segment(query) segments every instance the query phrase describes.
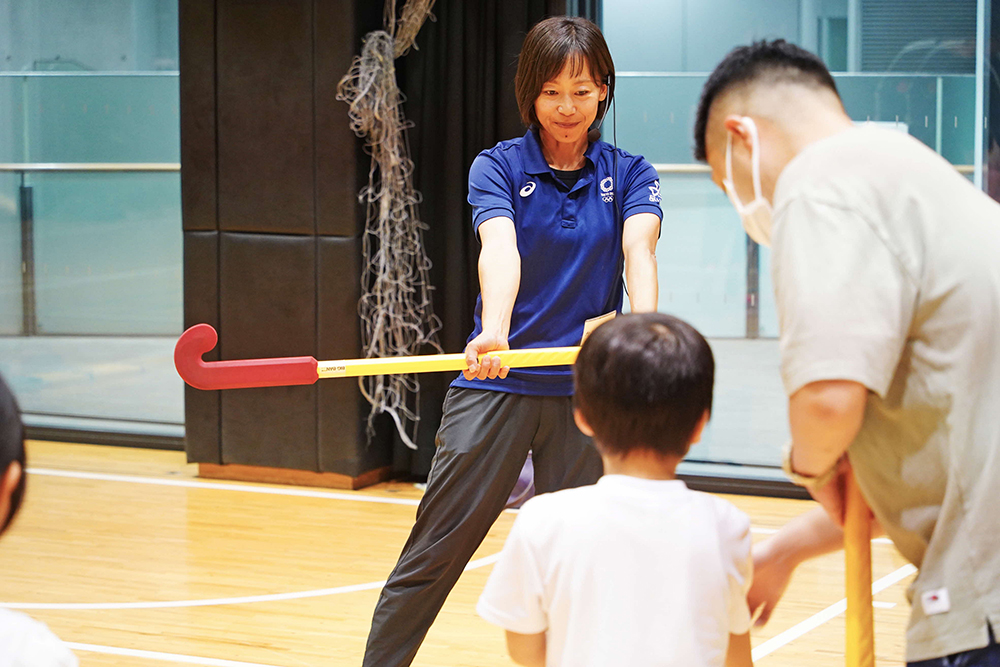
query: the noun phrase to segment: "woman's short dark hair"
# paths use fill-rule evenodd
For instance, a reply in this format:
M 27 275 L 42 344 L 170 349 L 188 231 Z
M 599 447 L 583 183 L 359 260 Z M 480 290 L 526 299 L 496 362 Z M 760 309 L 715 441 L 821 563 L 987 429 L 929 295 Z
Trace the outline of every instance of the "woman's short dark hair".
M 577 76 L 586 65 L 597 83 L 609 85 L 614 75 L 614 66 L 609 49 L 601 31 L 594 23 L 579 17 L 558 16 L 546 19 L 536 24 L 528 33 L 521 49 L 515 81 L 515 93 L 522 121 L 527 126 L 539 124 L 534 106 L 544 84 L 557 77 L 568 61 L 573 65 L 573 76 Z M 611 99 L 611 94 L 599 105 L 597 118 L 601 119 Z
M 621 455 L 633 450 L 646 449 L 665 455 L 685 456 L 697 424 L 706 412 L 711 413 L 714 378 L 714 358 L 709 344 L 694 327 L 675 317 L 660 313 L 622 315 L 596 329 L 582 347 L 574 368 L 575 405 L 594 432 L 594 438 L 599 449 L 610 454 Z

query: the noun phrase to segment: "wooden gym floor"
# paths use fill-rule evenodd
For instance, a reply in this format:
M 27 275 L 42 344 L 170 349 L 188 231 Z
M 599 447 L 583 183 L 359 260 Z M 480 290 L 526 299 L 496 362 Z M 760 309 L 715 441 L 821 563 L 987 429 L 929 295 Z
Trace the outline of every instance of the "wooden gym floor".
M 391 483 L 354 492 L 198 480 L 182 453 L 30 441 L 28 493 L 19 519 L 0 543 L 0 604 L 20 609 L 45 623 L 75 651 L 83 667 L 190 665 L 226 667 L 360 666 L 370 618 L 382 581 L 390 571 L 409 530 L 420 493 L 411 484 Z M 837 553 L 801 567 L 768 626 L 753 633 L 755 663 L 766 667 L 843 666 L 843 556 Z M 501 516 L 453 592 L 418 655 L 415 665 L 486 667 L 508 665 L 501 631 L 478 618 L 473 607 L 515 516 L 511 512 Z M 881 539 L 873 544 L 874 578 L 881 590 L 875 596 L 877 665 L 901 665 L 908 607 L 903 593 L 914 572 L 887 542 Z M 730 496 L 730 500 L 750 515 L 758 540 L 812 505 L 803 501 Z

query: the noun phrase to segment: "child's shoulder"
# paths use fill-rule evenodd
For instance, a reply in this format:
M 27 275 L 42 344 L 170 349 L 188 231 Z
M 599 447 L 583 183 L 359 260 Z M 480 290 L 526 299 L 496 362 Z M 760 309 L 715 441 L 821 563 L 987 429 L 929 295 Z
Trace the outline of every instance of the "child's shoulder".
M 692 497 L 708 511 L 718 518 L 719 520 L 736 523 L 745 523 L 748 527 L 750 521 L 749 516 L 730 501 L 710 493 L 699 491 L 690 491 Z
M 547 524 L 562 523 L 570 520 L 575 516 L 585 517 L 591 514 L 594 507 L 599 503 L 599 491 L 596 485 L 587 485 L 538 495 L 530 499 L 519 509 L 517 521 L 525 525 L 529 524 L 535 527 Z
M 750 517 L 729 501 L 714 495 L 705 492 L 691 491 L 692 496 L 702 509 L 703 518 L 714 520 L 717 532 L 723 542 L 730 543 L 745 543 L 749 546 L 750 534 Z
M 591 484 L 537 495 L 528 500 L 520 509 L 520 513 L 544 513 L 577 507 L 582 503 L 595 502 L 599 492 L 597 485 Z

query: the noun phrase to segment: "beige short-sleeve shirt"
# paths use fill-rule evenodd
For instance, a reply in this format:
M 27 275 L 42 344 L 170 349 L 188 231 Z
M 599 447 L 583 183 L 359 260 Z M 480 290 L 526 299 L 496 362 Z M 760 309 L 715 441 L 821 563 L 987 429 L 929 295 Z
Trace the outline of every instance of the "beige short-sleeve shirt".
M 912 607 L 907 646 L 907 661 L 930 659 L 987 645 L 987 621 L 1000 631 L 1000 207 L 939 156 L 908 134 L 860 126 L 812 144 L 792 160 L 781 174 L 775 190 L 772 272 L 780 323 L 782 376 L 789 396 L 809 382 L 837 379 L 855 380 L 871 389 L 863 427 L 849 451 L 859 482 L 872 509 L 902 554 L 921 570 L 909 593 Z

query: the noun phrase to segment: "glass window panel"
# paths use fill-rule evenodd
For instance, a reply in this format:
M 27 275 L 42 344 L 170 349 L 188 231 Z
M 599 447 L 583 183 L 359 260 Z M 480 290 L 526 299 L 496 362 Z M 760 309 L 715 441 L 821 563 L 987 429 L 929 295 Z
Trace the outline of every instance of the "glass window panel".
M 30 169 L 0 174 L 0 368 L 17 392 L 29 425 L 178 436 L 183 436 L 183 385 L 172 366 L 172 347 L 182 325 L 182 243 L 179 172 L 40 172 Z M 73 168 L 82 163 L 179 163 L 178 0 L 27 0 L 0 3 L 0 43 L 5 44 L 0 69 L 0 163 L 57 163 Z M 23 175 L 34 205 L 34 252 L 38 335 L 22 336 L 21 237 L 18 188 Z
M 172 355 L 176 336 L 159 337 L 38 336 L 34 337 L 0 337 L 0 369 L 17 396 L 27 423 L 35 425 L 55 425 L 86 429 L 116 430 L 114 422 L 120 422 L 117 429 L 142 433 L 163 433 L 162 425 L 174 425 L 168 434 L 183 436 L 183 431 L 175 428 L 184 424 L 183 382 L 174 370 Z
M 759 466 L 774 466 L 780 464 L 782 447 L 789 437 L 787 423 L 787 404 L 779 373 L 779 352 L 776 340 L 722 339 L 713 337 L 710 341 L 716 363 L 716 378 L 712 417 L 700 443 L 692 448 L 687 460 Z
M 41 74 L 17 75 L 0 73 L 0 113 L 9 121 L 5 129 L 0 129 L 0 162 L 38 162 L 61 163 L 84 162 L 179 162 L 179 82 L 176 74 Z
M 0 5 L 3 18 L 0 22 L 0 42 L 5 45 L 5 56 L 0 62 L 0 69 L 11 71 L 135 71 L 178 70 L 178 23 L 177 0 L 10 0 Z
M 737 216 L 729 201 L 706 176 L 699 174 L 674 174 L 661 177 L 663 220 L 660 240 L 657 247 L 658 276 L 660 285 L 658 309 L 689 321 L 707 336 L 728 337 L 744 337 L 746 329 L 745 295 L 746 291 L 746 241 Z
M 129 173 L 65 174 L 33 174 L 30 180 L 35 200 L 35 251 L 38 333 L 59 334 L 180 334 L 182 325 L 182 232 L 180 224 L 180 181 L 178 173 Z

